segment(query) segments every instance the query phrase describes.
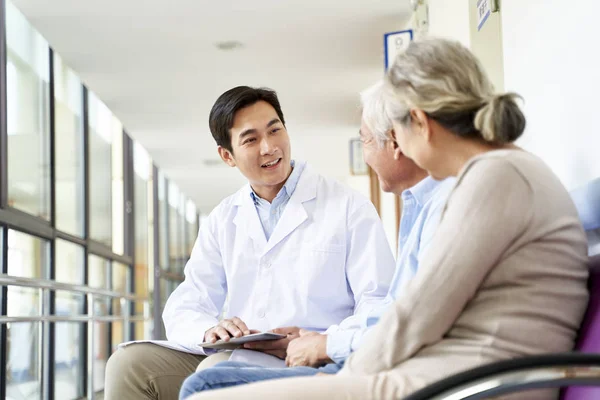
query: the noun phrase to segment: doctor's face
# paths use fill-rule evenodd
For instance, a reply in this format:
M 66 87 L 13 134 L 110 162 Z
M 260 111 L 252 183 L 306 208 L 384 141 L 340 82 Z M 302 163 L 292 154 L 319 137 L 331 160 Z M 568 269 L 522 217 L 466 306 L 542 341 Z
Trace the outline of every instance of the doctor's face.
M 236 111 L 230 134 L 233 153 L 223 148 L 218 149 L 225 162 L 231 166 L 236 166 L 249 181 L 255 192 L 260 196 L 270 201 L 269 197 L 274 197 L 284 184 L 291 172 L 291 160 L 289 136 L 275 109 L 268 103 L 263 100 Z

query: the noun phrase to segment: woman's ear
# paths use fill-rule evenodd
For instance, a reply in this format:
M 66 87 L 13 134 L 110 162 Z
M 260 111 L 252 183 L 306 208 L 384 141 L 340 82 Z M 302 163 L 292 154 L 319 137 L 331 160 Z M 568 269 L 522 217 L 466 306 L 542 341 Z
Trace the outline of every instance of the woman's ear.
M 221 146 L 218 146 L 218 152 L 220 156 L 225 163 L 231 167 L 235 167 L 236 165 L 235 160 L 231 152 L 225 148 Z
M 389 142 L 391 143 L 393 154 L 393 159 L 398 160 L 402 154 L 402 151 L 401 151 L 396 138 L 396 133 L 394 129 L 393 128 L 390 132 L 390 138 Z
M 414 133 L 421 135 L 428 143 L 431 139 L 432 130 L 431 132 L 431 125 L 429 117 L 423 110 L 415 109 L 411 109 L 410 113 L 411 117 L 411 123 Z

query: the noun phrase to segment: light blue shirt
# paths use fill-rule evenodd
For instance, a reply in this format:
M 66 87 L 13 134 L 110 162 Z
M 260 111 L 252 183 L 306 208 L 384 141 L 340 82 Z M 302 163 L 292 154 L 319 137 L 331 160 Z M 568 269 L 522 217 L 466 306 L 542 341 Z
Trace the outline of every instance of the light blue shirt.
M 373 310 L 367 315 L 360 316 L 347 323 L 343 323 L 327 332 L 327 353 L 330 358 L 337 363 L 343 363 L 348 356 L 359 347 L 363 337 L 370 328 L 377 323 L 382 314 L 393 301 L 400 296 L 403 286 L 409 282 L 415 275 L 421 260 L 432 240 L 446 202 L 454 186 L 455 180 L 451 178 L 443 181 L 435 181 L 432 177 L 427 177 L 411 188 L 404 191 L 401 196 L 402 200 L 402 210 L 398 242 L 398 254 L 396 268 L 386 300 L 381 306 Z
M 293 169 L 292 172 L 285 183 L 271 203 L 261 198 L 252 190 L 251 195 L 264 231 L 266 239 L 268 241 L 274 230 L 279 220 L 295 189 L 306 164 L 305 162 L 296 162 L 292 159 L 291 164 Z

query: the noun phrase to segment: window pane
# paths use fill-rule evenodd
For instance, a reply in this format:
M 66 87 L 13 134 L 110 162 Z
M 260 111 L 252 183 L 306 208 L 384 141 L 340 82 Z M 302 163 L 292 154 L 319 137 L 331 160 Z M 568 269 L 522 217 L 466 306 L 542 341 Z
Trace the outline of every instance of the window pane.
M 135 203 L 134 207 L 135 229 L 135 264 L 134 268 L 135 280 L 135 294 L 140 297 L 150 299 L 151 283 L 153 280 L 153 271 L 149 262 L 150 258 L 150 243 L 149 239 L 153 232 L 153 224 L 151 220 L 150 206 L 152 193 L 150 181 L 151 169 L 151 161 L 149 155 L 140 144 L 136 142 L 134 146 L 134 195 Z M 134 315 L 144 315 L 144 311 L 145 303 L 139 302 L 135 304 Z M 136 330 L 135 334 L 137 339 L 141 339 L 145 336 L 140 336 Z
M 177 186 L 173 183 L 169 182 L 168 198 L 169 208 L 169 271 L 177 273 L 181 273 L 183 269 L 181 264 L 182 264 L 184 256 L 182 250 L 184 246 L 183 239 L 183 231 L 181 206 L 182 196 Z
M 50 186 L 49 151 L 49 45 L 40 34 L 34 30 L 24 17 L 11 3 L 7 2 L 6 6 L 7 52 L 7 118 L 8 140 L 8 185 L 9 205 L 23 211 L 48 220 L 50 212 L 49 190 Z
M 30 278 L 41 278 L 45 277 L 48 263 L 48 249 L 47 242 L 36 237 L 12 230 L 9 230 L 8 237 L 8 258 L 7 271 L 9 275 Z M 39 289 L 22 287 L 17 287 L 9 286 L 7 290 L 7 316 L 27 316 L 40 315 L 41 311 L 40 304 L 40 296 Z
M 95 392 L 102 390 L 104 387 L 104 373 L 109 355 L 109 323 L 103 322 L 96 322 L 94 325 L 94 335 L 95 341 L 93 346 L 94 352 L 94 372 L 93 376 L 94 388 Z
M 123 135 L 122 126 L 116 118 L 113 118 L 112 129 L 113 144 L 112 149 L 112 207 L 113 211 L 112 216 L 113 220 L 112 225 L 113 240 L 112 244 L 113 252 L 120 254 L 124 254 L 124 199 L 123 158 Z
M 57 238 L 56 245 L 56 263 L 55 280 L 58 282 L 81 285 L 84 283 L 84 262 L 85 256 L 83 247 Z M 63 291 L 56 291 L 56 315 L 72 315 L 84 313 L 83 306 L 84 295 L 80 293 L 76 293 Z
M 115 352 L 118 348 L 118 345 L 125 342 L 125 326 L 123 321 L 114 321 L 112 324 L 112 345 L 111 354 Z
M 159 211 L 159 264 L 162 269 L 168 269 L 169 260 L 168 247 L 168 215 L 167 192 L 168 183 L 164 175 L 159 171 L 158 183 Z
M 121 293 L 127 294 L 131 293 L 130 289 L 131 275 L 130 267 L 124 264 L 113 262 L 112 286 L 111 290 Z M 123 307 L 128 307 L 128 302 L 124 299 L 113 298 L 113 307 L 112 311 L 113 315 L 119 316 L 124 315 Z
M 81 346 L 86 339 L 83 335 L 84 323 L 58 322 L 55 327 L 55 399 L 73 399 L 84 396 L 83 385 L 84 381 L 83 370 L 83 364 L 84 360 Z M 84 284 L 84 265 L 85 255 L 83 247 L 57 238 L 56 243 L 56 281 L 72 284 Z M 56 315 L 80 315 L 86 312 L 83 308 L 84 294 L 61 291 L 56 291 Z
M 41 332 L 39 323 L 11 323 L 7 325 L 7 361 L 7 374 L 6 378 L 7 394 L 7 399 L 34 399 L 39 400 L 41 395 L 41 385 L 40 366 L 41 350 L 39 345 Z
M 76 399 L 84 396 L 83 389 L 84 376 L 83 375 L 83 359 L 82 348 L 80 347 L 83 336 L 83 328 L 84 324 L 80 323 L 59 322 L 55 324 L 55 381 L 54 385 L 55 389 L 55 399 Z
M 89 124 L 89 137 L 90 157 L 89 161 L 90 187 L 90 237 L 108 246 L 112 246 L 112 160 L 112 115 L 108 109 L 93 93 L 89 91 L 88 102 Z
M 82 85 L 79 79 L 71 69 L 64 65 L 61 58 L 55 52 L 54 56 L 55 132 L 55 151 L 56 165 L 55 169 L 56 189 L 56 224 L 58 229 L 77 236 L 83 236 L 84 228 L 84 207 L 83 176 L 84 172 L 83 165 Z
M 186 240 L 186 254 L 188 258 L 191 253 L 194 244 L 198 233 L 198 223 L 197 210 L 195 204 L 190 200 L 188 199 L 186 209 L 186 225 L 187 229 Z
M 153 334 L 153 322 L 155 322 L 151 319 L 145 322 L 134 322 L 134 340 L 151 339 Z
M 109 261 L 105 259 L 95 255 L 89 255 L 88 260 L 88 267 L 89 277 L 88 286 L 96 288 L 109 289 L 110 287 L 109 276 L 108 272 L 110 267 Z
M 97 391 L 101 390 L 104 386 L 104 372 L 110 352 L 109 343 L 109 323 L 105 322 L 95 322 L 93 327 L 94 343 L 90 345 L 94 352 L 94 367 L 93 378 L 94 390 Z M 99 298 L 95 298 L 94 305 L 94 312 L 95 316 L 105 316 L 109 315 L 109 310 L 110 298 L 101 297 Z

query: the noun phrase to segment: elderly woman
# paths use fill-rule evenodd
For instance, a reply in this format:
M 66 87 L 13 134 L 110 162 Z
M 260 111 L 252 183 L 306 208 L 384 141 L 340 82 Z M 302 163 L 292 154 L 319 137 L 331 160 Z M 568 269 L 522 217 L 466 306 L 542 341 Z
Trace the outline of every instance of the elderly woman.
M 433 241 L 415 276 L 337 375 L 283 379 L 258 383 L 235 388 L 203 392 L 190 399 L 378 399 L 401 398 L 439 379 L 489 362 L 537 354 L 571 350 L 587 303 L 586 239 L 570 197 L 557 178 L 541 160 L 511 144 L 524 132 L 525 119 L 512 94 L 495 94 L 491 83 L 473 54 L 460 44 L 442 39 L 429 39 L 412 43 L 397 59 L 387 75 L 386 110 L 392 119 L 397 141 L 402 152 L 437 180 L 456 175 L 458 181 L 450 196 Z M 548 393 L 538 393 L 536 398 L 548 399 Z

